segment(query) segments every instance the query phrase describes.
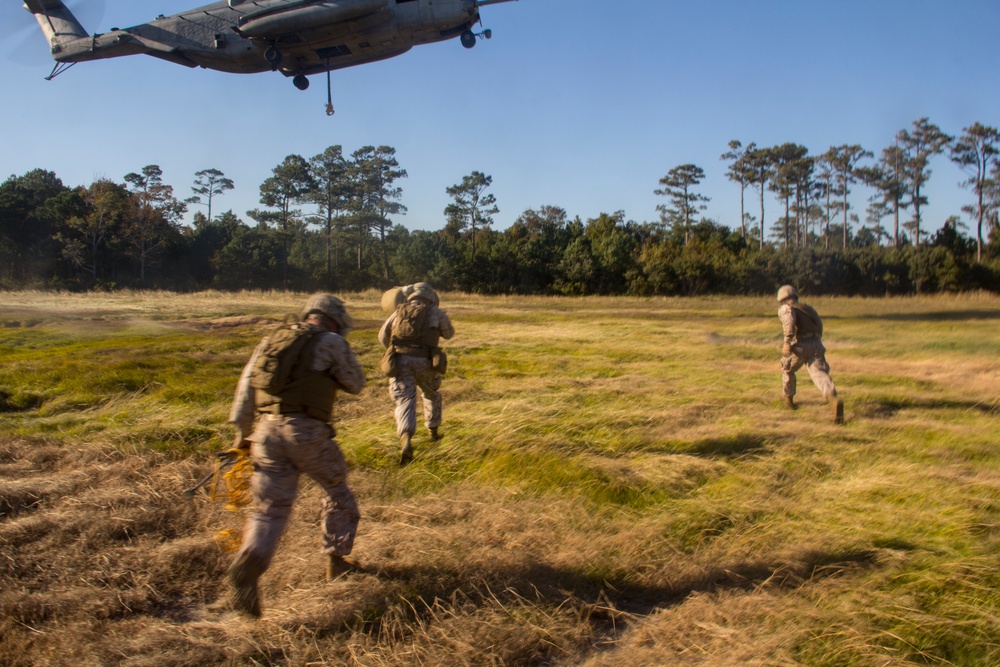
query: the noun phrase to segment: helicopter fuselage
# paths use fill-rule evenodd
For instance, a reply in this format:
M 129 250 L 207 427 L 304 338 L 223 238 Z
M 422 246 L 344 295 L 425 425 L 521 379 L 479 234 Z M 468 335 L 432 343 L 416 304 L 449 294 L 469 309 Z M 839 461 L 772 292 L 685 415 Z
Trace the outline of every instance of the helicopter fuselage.
M 479 6 L 508 0 L 231 0 L 217 2 L 129 28 L 111 30 L 102 34 L 86 35 L 62 3 L 54 0 L 27 0 L 26 7 L 36 15 L 50 43 L 53 58 L 61 64 L 132 55 L 146 54 L 179 64 L 234 73 L 253 73 L 274 70 L 295 78 L 398 56 L 415 46 L 460 37 L 466 47 L 476 44 L 471 28 L 479 19 Z M 64 11 L 68 22 L 60 23 L 56 13 Z

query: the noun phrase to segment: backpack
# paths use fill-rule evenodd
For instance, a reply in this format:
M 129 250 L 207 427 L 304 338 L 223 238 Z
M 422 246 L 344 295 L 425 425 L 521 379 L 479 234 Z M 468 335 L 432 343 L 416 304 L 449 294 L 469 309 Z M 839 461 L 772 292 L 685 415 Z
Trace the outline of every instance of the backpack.
M 797 337 L 803 338 L 811 336 L 821 337 L 823 332 L 823 323 L 818 313 L 813 307 L 803 304 L 793 304 L 792 309 L 795 316 Z
M 428 328 L 428 324 L 431 308 L 428 304 L 416 300 L 405 303 L 399 306 L 392 333 L 392 344 L 407 347 L 417 347 L 425 345 L 425 341 Z
M 298 324 L 285 325 L 275 330 L 267 339 L 263 349 L 255 362 L 251 375 L 251 385 L 269 394 L 278 394 L 300 379 L 308 369 L 308 364 L 311 354 L 311 348 L 309 344 L 317 330 Z

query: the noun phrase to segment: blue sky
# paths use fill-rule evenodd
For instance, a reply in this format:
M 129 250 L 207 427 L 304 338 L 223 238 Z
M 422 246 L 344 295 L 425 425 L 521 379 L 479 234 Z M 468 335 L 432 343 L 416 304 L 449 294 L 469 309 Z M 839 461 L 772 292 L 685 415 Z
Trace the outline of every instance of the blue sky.
M 325 116 L 325 80 L 314 76 L 311 89 L 300 93 L 280 74 L 237 75 L 190 69 L 142 56 L 80 64 L 54 80 L 44 81 L 52 66 L 40 30 L 18 0 L 3 0 L 0 10 L 0 82 L 6 103 L 0 107 L 0 179 L 39 167 L 54 171 L 68 185 L 88 184 L 98 177 L 117 179 L 148 164 L 158 164 L 179 197 L 188 197 L 196 170 L 220 168 L 237 187 L 215 201 L 215 212 L 231 208 L 248 222 L 245 211 L 259 206 L 259 185 L 289 153 L 310 157 L 337 143 L 349 153 L 366 144 L 392 146 L 409 177 L 400 181 L 408 214 L 395 220 L 414 230 L 443 227 L 446 189 L 475 169 L 491 175 L 499 209 L 495 226 L 503 230 L 525 210 L 554 204 L 583 219 L 620 210 L 637 222 L 657 220 L 658 182 L 673 166 L 694 162 L 706 171 L 700 191 L 711 198 L 705 214 L 728 226 L 739 226 L 739 189 L 726 179 L 721 156 L 731 138 L 764 146 L 796 141 L 818 154 L 835 144 L 857 143 L 878 154 L 899 131 L 924 115 L 952 135 L 975 122 L 1000 127 L 1000 1 L 980 0 L 527 0 L 485 7 L 481 13 L 494 38 L 467 51 L 455 40 L 416 48 L 401 57 L 332 73 L 336 116 Z M 84 0 L 76 13 L 91 32 L 132 25 L 199 4 L 185 0 Z M 932 230 L 972 199 L 957 183 L 965 177 L 944 155 L 933 160 L 925 222 Z M 869 192 L 857 185 L 851 203 L 862 212 Z M 766 213 L 769 226 L 780 207 L 769 194 Z M 748 211 L 757 211 L 748 190 Z

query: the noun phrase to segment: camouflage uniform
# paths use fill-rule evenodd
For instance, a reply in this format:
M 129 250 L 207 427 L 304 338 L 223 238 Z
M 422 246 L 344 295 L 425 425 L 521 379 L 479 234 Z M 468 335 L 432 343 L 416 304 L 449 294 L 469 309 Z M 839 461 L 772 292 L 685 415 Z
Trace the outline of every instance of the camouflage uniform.
M 442 421 L 442 399 L 439 391 L 441 384 L 441 375 L 434 370 L 428 354 L 398 354 L 399 373 L 389 381 L 390 395 L 395 403 L 395 417 L 397 425 L 397 436 L 402 439 L 412 436 L 416 430 L 416 395 L 418 387 L 422 397 L 425 425 L 435 434 Z M 434 331 L 439 338 L 450 339 L 454 334 L 454 328 L 447 314 L 437 306 L 437 296 L 427 287 L 427 292 L 413 291 L 407 298 L 411 299 L 426 292 L 430 310 L 428 315 L 427 328 Z M 387 348 L 391 343 L 394 327 L 399 313 L 397 309 L 384 323 L 378 335 L 379 344 Z
M 816 311 L 807 305 L 799 305 L 797 292 L 789 286 L 783 286 L 779 292 L 779 306 L 778 315 L 782 325 L 783 335 L 783 354 L 781 362 L 783 394 L 788 405 L 794 407 L 793 399 L 796 393 L 796 371 L 805 366 L 811 378 L 833 411 L 835 421 L 841 422 L 843 418 L 843 403 L 838 397 L 834 383 L 829 374 L 830 368 L 825 357 L 825 348 L 822 342 L 822 323 Z M 810 318 L 811 322 L 800 322 L 800 318 Z
M 351 553 L 360 515 L 356 501 L 346 482 L 348 468 L 345 458 L 334 440 L 335 432 L 327 421 L 300 411 L 281 412 L 287 406 L 279 405 L 265 413 L 259 410 L 260 398 L 251 383 L 254 366 L 266 343 L 266 338 L 256 348 L 240 377 L 229 419 L 238 428 L 240 435 L 251 443 L 250 452 L 255 466 L 251 486 L 253 506 L 245 527 L 242 543 L 230 570 L 230 578 L 238 592 L 241 580 L 253 589 L 253 600 L 242 605 L 234 598 L 238 609 L 259 616 L 259 609 L 256 605 L 256 580 L 269 566 L 280 538 L 286 527 L 296 495 L 300 474 L 306 473 L 321 486 L 326 496 L 323 501 L 321 515 L 324 554 L 334 558 Z M 366 383 L 362 368 L 346 340 L 340 335 L 311 324 L 305 325 L 315 331 L 310 370 L 330 379 L 336 388 L 358 395 Z M 339 328 L 346 334 L 346 325 Z

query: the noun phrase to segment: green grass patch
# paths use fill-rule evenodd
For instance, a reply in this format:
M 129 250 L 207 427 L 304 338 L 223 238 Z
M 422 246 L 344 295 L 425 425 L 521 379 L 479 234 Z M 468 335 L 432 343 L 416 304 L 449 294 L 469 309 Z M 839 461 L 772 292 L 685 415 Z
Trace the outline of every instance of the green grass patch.
M 826 323 L 827 356 L 846 407 L 847 424 L 837 426 L 805 371 L 799 373 L 798 411 L 787 410 L 780 401 L 780 328 L 772 299 L 710 297 L 702 299 L 487 297 L 443 295 L 458 333 L 446 346 L 451 367 L 444 381 L 444 440 L 432 443 L 420 421 L 414 463 L 400 470 L 391 399 L 377 370 L 378 293 L 349 295 L 349 307 L 362 326 L 348 337 L 370 380 L 359 397 L 342 396 L 335 409 L 339 441 L 359 483 L 362 512 L 373 514 L 364 553 L 400 577 L 443 571 L 461 586 L 533 587 L 541 601 L 518 611 L 540 625 L 569 599 L 589 612 L 584 639 L 559 645 L 568 663 L 584 663 L 589 649 L 619 630 L 614 605 L 631 609 L 626 632 L 607 645 L 608 658 L 633 645 L 639 656 L 621 665 L 704 655 L 703 664 L 893 665 L 950 664 L 970 667 L 1000 662 L 1000 469 L 997 379 L 1000 341 L 991 329 L 1000 316 L 1000 299 L 989 295 L 903 299 L 821 299 L 814 302 Z M 234 431 L 225 423 L 238 375 L 259 338 L 302 302 L 302 294 L 130 295 L 9 295 L 0 301 L 0 348 L 0 440 L 39 441 L 69 448 L 85 442 L 206 463 L 208 452 L 228 447 Z M 337 639 L 376 626 L 387 605 L 359 599 L 355 625 L 340 619 L 322 631 Z M 435 586 L 411 589 L 431 598 L 455 594 Z M 305 579 L 274 586 L 287 593 L 315 584 Z M 489 572 L 491 579 L 464 578 L 467 572 Z

